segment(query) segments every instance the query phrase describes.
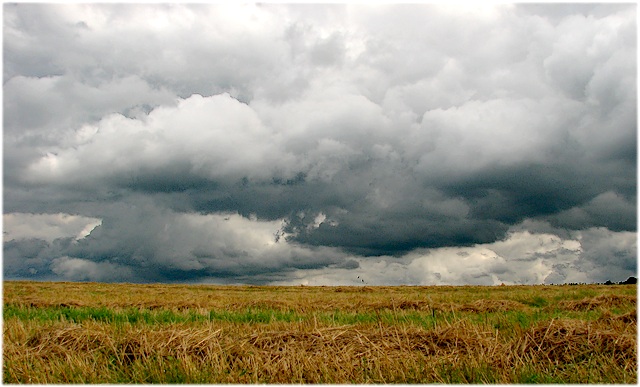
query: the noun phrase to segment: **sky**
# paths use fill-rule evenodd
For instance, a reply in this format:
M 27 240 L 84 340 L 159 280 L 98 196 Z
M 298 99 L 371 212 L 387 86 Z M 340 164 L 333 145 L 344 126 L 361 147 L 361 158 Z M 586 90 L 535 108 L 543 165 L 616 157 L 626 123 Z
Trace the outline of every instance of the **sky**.
M 495 285 L 622 281 L 637 274 L 637 5 L 633 4 L 495 4 L 482 6 L 431 4 L 230 4 L 3 4 L 3 279 L 156 283 L 197 283 L 279 285 Z

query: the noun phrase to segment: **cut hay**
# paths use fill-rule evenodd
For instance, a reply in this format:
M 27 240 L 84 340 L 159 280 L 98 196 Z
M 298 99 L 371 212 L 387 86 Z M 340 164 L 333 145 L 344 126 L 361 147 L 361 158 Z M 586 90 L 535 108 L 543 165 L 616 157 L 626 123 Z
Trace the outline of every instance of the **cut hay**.
M 607 322 L 611 324 L 621 323 L 622 324 L 630 324 L 637 325 L 637 309 L 635 309 L 630 312 L 620 315 L 613 315 L 610 311 L 606 310 L 599 319 L 599 320 Z
M 525 305 L 519 302 L 510 300 L 477 300 L 477 301 L 459 306 L 456 310 L 460 311 L 483 312 L 496 312 L 515 311 L 519 311 L 525 309 Z
M 565 310 L 576 311 L 589 311 L 601 308 L 604 309 L 608 309 L 614 307 L 618 307 L 630 304 L 637 305 L 637 297 L 629 295 L 603 294 L 595 297 L 574 301 L 562 301 L 558 303 L 558 307 Z
M 635 287 L 580 286 L 576 287 L 549 286 L 479 287 L 404 287 L 372 288 L 174 286 L 41 284 L 6 282 L 4 291 L 3 376 L 4 383 L 124 384 L 145 383 L 176 384 L 311 383 L 336 384 L 392 383 L 413 384 L 442 383 L 446 384 L 491 383 L 507 384 L 552 383 L 637 383 L 637 320 Z M 588 293 L 595 297 L 576 301 Z
M 370 354 L 376 351 L 382 356 L 405 356 L 411 352 L 419 352 L 426 355 L 436 355 L 448 352 L 462 353 L 476 352 L 495 344 L 493 332 L 481 332 L 474 328 L 462 329 L 458 326 L 445 327 L 433 330 L 425 330 L 416 328 L 378 327 L 380 328 L 362 327 L 355 329 L 346 325 L 345 327 L 327 328 L 310 331 L 264 332 L 253 335 L 246 341 L 257 350 L 268 351 L 302 351 L 306 353 L 332 353 L 336 351 L 347 351 L 360 354 Z
M 612 359 L 620 365 L 634 365 L 637 361 L 636 337 L 637 333 L 634 325 L 625 331 L 618 331 L 611 329 L 609 325 L 577 320 L 562 319 L 538 324 L 527 331 L 515 344 L 515 348 L 507 353 L 519 354 L 530 362 L 549 362 L 553 364 L 568 364 L 586 361 L 593 357 L 602 356 Z
M 48 358 L 54 356 L 65 356 L 69 354 L 100 352 L 104 354 L 113 355 L 125 364 L 137 359 L 142 359 L 152 356 L 167 357 L 165 356 L 183 357 L 188 356 L 203 357 L 219 348 L 215 339 L 221 334 L 221 329 L 215 329 L 211 326 L 200 328 L 173 326 L 162 329 L 152 330 L 130 327 L 123 335 L 114 335 L 106 325 L 91 323 L 83 324 L 57 324 L 37 332 L 27 340 L 26 347 L 31 353 L 43 358 Z

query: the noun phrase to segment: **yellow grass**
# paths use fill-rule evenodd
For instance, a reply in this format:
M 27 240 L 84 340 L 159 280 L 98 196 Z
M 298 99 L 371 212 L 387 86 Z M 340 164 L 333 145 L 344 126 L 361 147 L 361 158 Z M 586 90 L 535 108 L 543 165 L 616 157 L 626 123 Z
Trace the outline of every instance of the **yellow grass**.
M 502 383 L 637 383 L 637 349 L 636 286 L 389 287 L 249 287 L 4 282 L 4 313 L 3 382 L 14 383 Z M 145 312 L 150 319 L 131 322 L 110 319 Z

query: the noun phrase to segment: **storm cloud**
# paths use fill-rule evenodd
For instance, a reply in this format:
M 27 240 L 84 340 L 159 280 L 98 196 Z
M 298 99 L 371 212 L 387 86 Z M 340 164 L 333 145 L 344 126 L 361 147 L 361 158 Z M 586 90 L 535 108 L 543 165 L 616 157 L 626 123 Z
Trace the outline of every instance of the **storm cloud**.
M 402 5 L 86 5 L 4 4 L 4 276 L 12 278 L 147 282 L 172 282 L 353 284 L 359 276 L 374 284 L 476 284 L 617 281 L 636 274 L 637 174 L 636 5 L 500 5 L 469 7 L 422 4 Z

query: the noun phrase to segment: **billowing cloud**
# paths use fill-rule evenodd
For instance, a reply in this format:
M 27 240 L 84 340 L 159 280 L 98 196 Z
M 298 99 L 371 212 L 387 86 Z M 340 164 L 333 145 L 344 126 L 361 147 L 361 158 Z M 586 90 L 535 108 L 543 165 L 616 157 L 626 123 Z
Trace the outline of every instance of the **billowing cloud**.
M 73 237 L 77 240 L 81 239 L 88 235 L 93 229 L 102 223 L 99 219 L 61 213 L 55 214 L 30 214 L 11 213 L 3 215 L 4 240 L 39 239 L 47 241 L 52 241 L 59 238 Z
M 274 282 L 279 284 L 332 285 L 346 284 L 353 285 L 452 285 L 551 284 L 604 282 L 613 278 L 626 278 L 636 275 L 636 234 L 632 232 L 612 232 L 599 227 L 577 232 L 563 238 L 552 232 L 549 224 L 531 225 L 538 228 L 538 232 L 521 231 L 522 224 L 513 227 L 506 238 L 500 241 L 468 247 L 446 247 L 427 250 L 419 249 L 399 257 L 356 258 L 358 265 L 353 268 L 331 267 L 309 270 L 296 270 L 287 279 Z M 547 233 L 540 230 L 544 227 L 548 228 Z
M 441 5 L 86 5 L 6 4 L 4 10 L 4 140 L 5 276 L 22 277 L 29 274 L 83 280 L 260 282 L 348 282 L 355 270 L 365 271 L 373 283 L 523 283 L 619 280 L 636 269 L 629 239 L 636 234 L 637 135 L 636 130 L 636 14 L 634 5 L 494 5 L 471 8 Z M 617 257 L 616 268 L 597 257 L 610 252 Z M 540 252 L 532 242 L 539 239 L 546 250 Z
M 27 273 L 43 275 L 45 271 L 73 280 L 110 281 L 120 280 L 149 282 L 209 279 L 234 282 L 242 278 L 256 277 L 255 281 L 266 282 L 272 277 L 277 278 L 285 272 L 297 269 L 310 269 L 331 266 L 353 267 L 346 254 L 335 248 L 321 247 L 307 247 L 288 243 L 282 228 L 284 220 L 260 221 L 253 215 L 247 218 L 234 213 L 199 214 L 191 213 L 179 213 L 157 207 L 154 203 L 145 199 L 112 205 L 100 224 L 90 223 L 94 228 L 79 238 L 69 236 L 76 233 L 69 226 L 66 234 L 59 232 L 58 238 L 45 240 L 31 230 L 19 230 L 21 238 L 5 235 L 5 239 L 12 239 L 5 246 L 5 273 L 22 277 Z M 61 214 L 55 218 L 49 217 L 49 236 L 67 223 L 70 216 Z

